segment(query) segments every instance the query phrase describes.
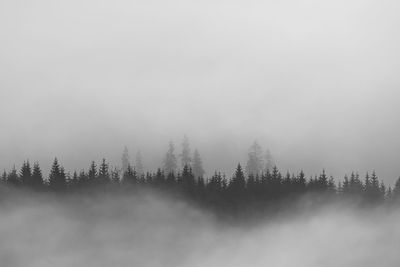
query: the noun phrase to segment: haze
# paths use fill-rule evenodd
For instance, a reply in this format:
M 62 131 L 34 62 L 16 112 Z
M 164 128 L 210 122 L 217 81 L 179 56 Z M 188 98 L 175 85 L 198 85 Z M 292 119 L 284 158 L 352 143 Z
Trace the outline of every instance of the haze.
M 392 183 L 400 173 L 399 85 L 400 39 L 398 32 L 400 24 L 398 1 L 359 0 L 353 1 L 291 1 L 225 1 L 160 1 L 96 1 L 90 0 L 76 1 L 20 1 L 2 0 L 0 6 L 0 167 L 8 169 L 28 158 L 39 161 L 46 170 L 57 155 L 67 169 L 80 169 L 88 166 L 91 160 L 99 161 L 103 156 L 117 166 L 124 145 L 128 146 L 132 155 L 140 148 L 147 170 L 159 166 L 170 139 L 179 145 L 184 134 L 189 135 L 193 148 L 198 147 L 208 174 L 217 169 L 230 173 L 239 160 L 244 162 L 248 146 L 256 139 L 265 147 L 269 147 L 281 169 L 295 172 L 303 168 L 309 175 L 326 168 L 329 174 L 341 176 L 355 169 L 363 173 L 374 168 L 385 182 Z
M 78 266 L 172 266 L 176 267 L 215 266 L 263 266 L 270 265 L 280 267 L 295 266 L 304 267 L 331 266 L 349 266 L 356 267 L 383 266 L 394 267 L 399 265 L 398 250 L 398 241 L 400 234 L 398 227 L 399 210 L 376 209 L 362 210 L 354 209 L 350 206 L 328 206 L 315 209 L 310 213 L 305 210 L 301 211 L 301 215 L 295 215 L 285 212 L 286 216 L 269 218 L 255 225 L 228 225 L 216 220 L 211 215 L 178 201 L 150 193 L 132 194 L 100 194 L 96 197 L 76 194 L 53 197 L 49 194 L 42 195 L 30 194 L 21 195 L 19 191 L 6 193 L 1 187 L 3 199 L 0 206 L 2 214 L 0 225 L 0 258 L 3 266 L 11 267 L 18 266 Z

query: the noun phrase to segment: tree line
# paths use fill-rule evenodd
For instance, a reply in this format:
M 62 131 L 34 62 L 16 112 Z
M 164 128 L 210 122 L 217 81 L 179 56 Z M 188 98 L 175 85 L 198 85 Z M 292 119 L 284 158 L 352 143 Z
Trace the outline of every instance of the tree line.
M 272 159 L 271 153 L 267 151 L 266 163 L 261 157 L 261 147 L 255 142 L 249 149 L 248 161 L 245 168 L 238 164 L 232 177 L 228 177 L 220 172 L 216 172 L 206 178 L 200 155 L 197 150 L 191 155 L 188 139 L 184 137 L 183 149 L 180 155 L 182 167 L 178 169 L 173 142 L 170 143 L 163 162 L 163 168 L 159 168 L 154 172 L 145 172 L 139 155 L 134 166 L 130 164 L 129 155 L 127 149 L 124 150 L 122 158 L 122 168 L 111 168 L 105 159 L 97 166 L 95 162 L 90 163 L 89 169 L 71 173 L 67 173 L 56 157 L 53 162 L 48 177 L 44 177 L 38 162 L 31 165 L 29 161 L 24 162 L 18 172 L 15 167 L 8 172 L 4 171 L 1 177 L 2 184 L 19 188 L 28 188 L 41 191 L 68 192 L 102 187 L 107 188 L 113 187 L 131 189 L 148 188 L 173 192 L 204 206 L 222 210 L 239 211 L 243 209 L 262 209 L 277 201 L 292 200 L 308 194 L 340 199 L 345 198 L 356 198 L 364 203 L 375 204 L 400 200 L 400 177 L 396 182 L 393 189 L 385 186 L 374 171 L 361 178 L 358 173 L 352 173 L 337 183 L 332 176 L 328 176 L 324 170 L 318 175 L 308 178 L 302 170 L 297 174 L 289 173 L 283 174 L 275 165 L 271 167 Z

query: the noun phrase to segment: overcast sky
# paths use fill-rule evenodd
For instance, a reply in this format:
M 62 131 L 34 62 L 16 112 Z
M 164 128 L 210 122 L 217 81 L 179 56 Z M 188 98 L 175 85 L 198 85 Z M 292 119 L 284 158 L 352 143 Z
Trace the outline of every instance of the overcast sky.
M 178 150 L 183 134 L 188 134 L 193 147 L 198 147 L 208 173 L 217 168 L 230 173 L 239 160 L 245 162 L 246 150 L 256 138 L 262 146 L 270 148 L 281 170 L 297 172 L 302 168 L 311 175 L 326 167 L 328 174 L 341 176 L 355 169 L 363 173 L 374 168 L 386 182 L 392 183 L 400 174 L 400 75 L 400 18 L 398 14 L 400 3 L 394 0 L 278 1 L 211 0 L 197 1 L 169 0 L 124 1 L 120 0 L 77 0 L 61 1 L 39 0 L 0 0 L 0 168 L 10 168 L 15 163 L 18 167 L 24 159 L 38 160 L 46 170 L 56 155 L 67 169 L 87 167 L 91 161 L 107 157 L 112 164 L 119 164 L 123 146 L 127 144 L 132 156 L 138 148 L 142 151 L 145 167 L 152 169 L 160 165 L 169 140 L 175 141 Z

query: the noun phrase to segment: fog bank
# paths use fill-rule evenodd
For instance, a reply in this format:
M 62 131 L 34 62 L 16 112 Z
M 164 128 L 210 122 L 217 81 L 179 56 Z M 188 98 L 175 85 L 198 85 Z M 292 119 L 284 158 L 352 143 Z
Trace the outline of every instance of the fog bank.
M 351 208 L 326 207 L 312 213 L 301 213 L 291 216 L 269 218 L 252 226 L 241 225 L 237 226 L 228 225 L 206 213 L 177 200 L 151 193 L 131 195 L 111 195 L 54 197 L 50 195 L 6 197 L 0 201 L 0 258 L 3 266 L 9 267 L 18 266 L 83 266 L 183 266 L 187 267 L 248 266 L 306 267 L 335 266 L 367 267 L 371 266 L 398 266 L 400 262 L 398 255 L 400 232 L 398 225 L 400 210 L 371 209 L 367 212 L 360 212 Z

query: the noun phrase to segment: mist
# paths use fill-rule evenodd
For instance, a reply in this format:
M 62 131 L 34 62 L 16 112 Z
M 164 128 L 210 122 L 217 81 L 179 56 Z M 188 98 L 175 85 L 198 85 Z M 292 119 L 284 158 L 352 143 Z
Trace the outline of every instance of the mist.
M 399 1 L 291 1 L 196 1 L 105 1 L 59 1 L 37 0 L 28 2 L 4 0 L 0 4 L 0 141 L 0 168 L 7 169 L 14 164 L 20 164 L 28 158 L 41 161 L 42 165 L 58 156 L 68 169 L 85 169 L 90 162 L 105 157 L 114 165 L 118 165 L 123 147 L 127 145 L 133 153 L 141 149 L 147 169 L 152 170 L 159 166 L 170 139 L 178 144 L 185 133 L 202 154 L 208 175 L 217 169 L 230 174 L 238 161 L 242 161 L 250 144 L 255 140 L 272 151 L 280 167 L 295 172 L 303 168 L 307 173 L 317 173 L 324 167 L 335 176 L 341 177 L 353 169 L 363 173 L 373 168 L 390 184 L 400 173 L 397 162 L 400 155 L 399 126 L 399 78 L 395 70 L 399 69 Z
M 356 209 L 352 203 L 331 204 L 311 210 L 307 209 L 295 212 L 284 212 L 279 216 L 272 216 L 254 221 L 250 218 L 241 223 L 229 222 L 219 219 L 211 213 L 192 206 L 186 202 L 164 194 L 146 191 L 136 194 L 77 194 L 62 196 L 56 196 L 51 194 L 39 195 L 8 191 L 2 189 L 2 195 L 8 197 L 2 199 L 0 206 L 1 217 L 0 228 L 0 258 L 3 266 L 9 267 L 18 266 L 122 266 L 234 266 L 311 266 L 399 266 L 398 243 L 400 232 L 396 224 L 400 218 L 400 211 L 396 208 L 390 209 L 382 207 L 365 210 Z

